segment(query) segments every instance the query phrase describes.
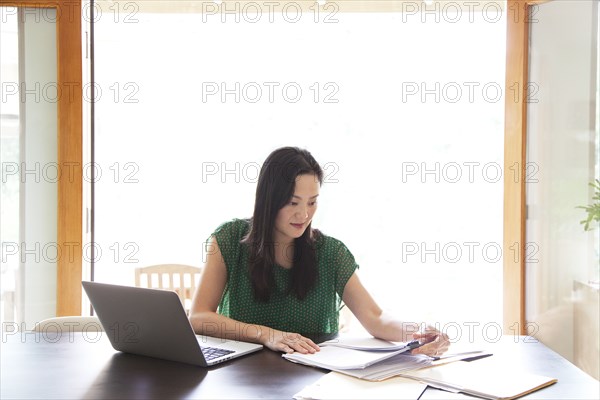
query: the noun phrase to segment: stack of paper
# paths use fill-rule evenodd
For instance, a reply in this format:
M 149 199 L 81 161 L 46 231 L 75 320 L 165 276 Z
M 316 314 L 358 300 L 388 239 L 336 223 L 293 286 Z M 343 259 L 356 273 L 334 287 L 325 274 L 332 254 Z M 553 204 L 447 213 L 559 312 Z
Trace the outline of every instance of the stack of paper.
M 341 338 L 334 341 L 320 343 L 321 351 L 313 354 L 301 354 L 295 353 L 282 355 L 288 360 L 340 372 L 332 372 L 297 394 L 295 399 L 315 399 L 418 398 L 426 384 L 444 390 L 456 393 L 463 393 L 494 400 L 505 399 L 513 399 L 555 383 L 557 379 L 507 370 L 495 364 L 493 359 L 470 362 L 456 361 L 462 359 L 478 359 L 492 354 L 481 352 L 469 352 L 441 357 L 435 362 L 433 358 L 422 355 L 413 355 L 406 353 L 415 343 L 393 343 L 372 338 L 354 339 Z M 398 377 L 412 379 L 424 385 L 419 387 L 407 385 L 406 380 Z M 415 397 L 418 388 L 422 389 Z M 345 377 L 339 373 L 352 376 Z
M 381 381 L 398 375 L 403 372 L 421 368 L 428 366 L 432 364 L 432 360 L 429 356 L 421 355 L 399 354 L 392 357 L 362 369 L 354 369 L 336 370 L 339 372 L 358 378 L 371 381 Z
M 434 358 L 423 355 L 413 355 L 408 352 L 416 346 L 417 342 L 406 343 L 385 341 L 371 337 L 366 338 L 340 337 L 342 338 L 320 343 L 321 351 L 313 354 L 302 354 L 298 353 L 284 354 L 283 357 L 294 362 L 336 371 L 362 379 L 373 381 L 380 381 L 395 376 L 403 372 L 446 362 L 450 362 L 474 356 L 481 356 L 482 352 L 474 351 Z M 451 357 L 444 360 L 439 358 Z
M 339 338 L 333 339 L 319 344 L 319 346 L 332 346 L 357 350 L 374 351 L 385 351 L 406 350 L 407 347 L 411 348 L 418 344 L 417 342 L 392 342 L 372 337 L 360 337 L 342 336 Z
M 405 349 L 388 352 L 355 350 L 332 346 L 323 346 L 321 350 L 313 354 L 304 354 L 298 353 L 284 354 L 283 357 L 293 362 L 322 368 L 330 370 L 363 369 L 369 366 L 406 351 Z
M 369 366 L 410 350 L 418 343 L 395 343 L 373 338 L 364 338 L 360 339 L 338 339 L 320 344 L 321 350 L 313 354 L 305 354 L 297 353 L 285 354 L 282 356 L 290 361 L 331 370 L 340 370 L 363 369 Z

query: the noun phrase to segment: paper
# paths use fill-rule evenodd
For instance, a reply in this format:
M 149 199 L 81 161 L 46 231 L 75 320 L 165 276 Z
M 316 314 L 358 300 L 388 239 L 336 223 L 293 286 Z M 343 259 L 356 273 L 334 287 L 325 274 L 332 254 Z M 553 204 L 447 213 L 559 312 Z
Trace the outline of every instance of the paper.
M 290 361 L 331 370 L 362 369 L 396 355 L 410 350 L 412 348 L 406 343 L 396 343 L 370 337 L 357 337 L 342 335 L 338 338 L 319 344 L 321 350 L 313 354 L 303 354 L 299 353 L 285 354 L 282 356 Z
M 307 400 L 311 399 L 320 400 L 348 400 L 379 399 L 386 400 L 390 399 L 415 400 L 419 398 L 427 387 L 427 385 L 417 381 L 398 377 L 381 382 L 370 382 L 343 375 L 335 372 L 325 375 L 312 385 L 306 387 L 295 395 L 293 399 L 300 400 Z
M 425 367 L 431 365 L 432 361 L 430 357 L 423 355 L 400 354 L 362 369 L 357 369 L 339 370 L 339 372 L 358 378 L 371 381 L 381 381 L 398 375 L 399 373 Z
M 513 399 L 555 383 L 557 379 L 498 368 L 493 362 L 486 362 L 486 360 L 479 360 L 475 362 L 464 362 L 460 361 L 442 365 L 405 372 L 400 375 L 412 378 L 444 390 L 469 394 L 488 399 Z
M 360 369 L 394 356 L 408 350 L 408 347 L 402 349 L 389 352 L 356 350 L 333 346 L 323 346 L 318 352 L 311 354 L 303 354 L 299 353 L 283 354 L 282 356 L 290 361 L 331 370 Z
M 334 339 L 319 344 L 319 346 L 334 346 L 358 350 L 373 351 L 391 351 L 403 349 L 409 344 L 402 342 L 393 342 L 375 338 L 373 337 L 342 337 Z

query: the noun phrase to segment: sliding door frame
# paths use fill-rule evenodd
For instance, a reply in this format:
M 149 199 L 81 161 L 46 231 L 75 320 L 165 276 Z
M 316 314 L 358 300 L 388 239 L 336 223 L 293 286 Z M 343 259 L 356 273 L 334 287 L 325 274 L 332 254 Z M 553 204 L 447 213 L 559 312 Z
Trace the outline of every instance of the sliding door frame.
M 535 22 L 535 7 L 550 0 L 507 0 L 506 80 L 505 85 L 505 131 L 504 154 L 504 195 L 503 270 L 503 328 L 505 334 L 527 334 L 525 308 L 525 294 L 526 216 L 526 187 L 525 183 L 527 139 L 527 110 L 529 67 L 529 40 L 530 24 Z
M 61 171 L 61 177 L 57 183 L 58 202 L 57 219 L 57 245 L 63 250 L 57 260 L 57 300 L 56 316 L 81 315 L 82 242 L 82 79 L 81 0 L 56 1 L 42 0 L 27 1 L 17 0 L 0 0 L 0 7 L 20 7 L 30 9 L 56 8 L 57 66 L 56 82 L 60 95 L 57 100 L 58 164 Z

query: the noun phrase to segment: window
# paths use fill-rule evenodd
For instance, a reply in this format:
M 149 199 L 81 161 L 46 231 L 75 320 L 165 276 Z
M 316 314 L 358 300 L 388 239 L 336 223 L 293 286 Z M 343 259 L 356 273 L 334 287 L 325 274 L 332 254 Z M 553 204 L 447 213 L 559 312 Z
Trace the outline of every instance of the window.
M 420 6 L 415 13 L 381 12 L 346 12 L 330 2 L 317 9 L 274 11 L 271 20 L 265 9 L 240 9 L 232 15 L 223 11 L 224 4 L 206 5 L 204 12 L 163 12 L 142 8 L 104 10 L 95 23 L 95 84 L 97 88 L 95 119 L 95 230 L 97 255 L 94 259 L 95 280 L 133 285 L 134 268 L 161 263 L 203 264 L 202 244 L 219 224 L 231 218 L 251 216 L 258 168 L 271 150 L 287 144 L 308 148 L 322 165 L 326 176 L 314 226 L 346 243 L 361 266 L 360 276 L 380 304 L 405 319 L 447 323 L 449 335 L 467 334 L 469 322 L 489 323 L 500 330 L 502 307 L 502 184 L 505 41 L 505 16 L 502 9 L 495 12 L 442 9 L 432 14 Z
M 57 197 L 59 176 L 57 158 L 57 111 L 58 91 L 56 61 L 56 9 L 44 9 L 43 14 L 32 8 L 28 12 L 12 7 L 1 7 L 2 53 L 2 112 L 1 116 L 2 212 L 1 234 L 2 248 L 2 322 L 24 324 L 29 330 L 36 323 L 56 313 L 57 262 L 62 252 L 57 236 Z
M 525 256 L 527 277 L 527 322 L 528 332 L 596 378 L 600 377 L 598 346 L 598 306 L 600 255 L 600 232 L 597 221 L 591 221 L 588 232 L 580 222 L 588 216 L 580 207 L 593 203 L 593 189 L 588 185 L 600 178 L 600 138 L 598 120 L 598 3 L 585 1 L 557 1 L 539 6 L 531 29 L 530 80 L 538 89 L 528 105 L 527 247 Z
M 1 317 L 1 321 L 15 321 L 15 302 L 16 280 L 19 264 L 18 258 L 8 259 L 9 248 L 16 248 L 11 252 L 15 252 L 19 241 L 19 177 L 16 173 L 8 175 L 9 165 L 16 171 L 19 164 L 19 101 L 18 96 L 4 96 L 7 98 L 2 100 L 2 111 L 0 115 L 1 131 L 1 141 L 0 152 L 2 167 L 2 182 L 0 218 L 0 236 L 2 240 L 2 271 Z M 10 86 L 15 87 L 14 83 L 18 82 L 18 21 L 15 9 L 2 7 L 2 16 L 7 15 L 2 21 L 0 38 L 1 44 L 1 81 L 3 96 Z

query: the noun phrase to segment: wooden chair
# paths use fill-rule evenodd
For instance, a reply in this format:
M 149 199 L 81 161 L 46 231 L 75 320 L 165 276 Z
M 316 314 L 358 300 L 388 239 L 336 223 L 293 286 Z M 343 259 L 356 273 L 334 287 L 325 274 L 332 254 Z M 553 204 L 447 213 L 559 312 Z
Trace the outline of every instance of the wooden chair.
M 137 287 L 154 288 L 172 290 L 177 293 L 188 316 L 191 306 L 191 302 L 200 276 L 201 268 L 187 265 L 177 264 L 163 264 L 139 268 L 135 268 L 135 284 Z

